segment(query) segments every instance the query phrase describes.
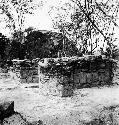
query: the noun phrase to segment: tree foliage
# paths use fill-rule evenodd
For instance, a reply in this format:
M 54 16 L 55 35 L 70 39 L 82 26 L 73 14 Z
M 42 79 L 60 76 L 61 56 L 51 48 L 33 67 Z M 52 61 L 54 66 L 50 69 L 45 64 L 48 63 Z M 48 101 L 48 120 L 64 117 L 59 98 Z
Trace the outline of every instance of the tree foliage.
M 9 52 L 9 58 L 10 60 L 18 58 L 19 59 L 24 59 L 26 52 L 25 54 L 26 49 L 25 51 L 25 45 L 21 43 L 16 41 L 17 40 L 12 40 L 11 45 L 10 43 L 11 47 L 11 48 Z
M 6 15 L 5 16 L 4 20 L 6 24 L 6 27 L 10 28 L 11 32 L 14 33 L 18 31 L 20 31 L 24 30 L 24 24 L 26 16 L 26 14 L 34 14 L 34 10 L 35 10 L 40 6 L 41 6 L 40 2 L 42 1 L 40 0 L 39 3 L 35 4 L 35 1 L 33 0 L 1 0 L 0 3 L 0 10 L 2 15 Z M 18 34 L 21 35 L 18 37 L 22 37 L 22 34 Z
M 29 30 L 29 28 L 25 30 L 27 32 L 27 36 L 25 37 L 25 41 L 24 45 L 25 45 L 26 54 L 27 58 L 31 59 L 38 58 L 51 58 L 58 57 L 58 53 L 62 54 L 61 55 L 65 53 L 62 53 L 63 51 L 63 42 L 64 36 L 60 33 L 48 31 L 37 30 L 33 30 L 31 27 Z M 78 50 L 75 45 L 73 45 L 71 41 L 67 40 L 69 39 L 65 37 L 66 41 L 67 41 L 65 46 L 66 50 L 65 48 L 65 52 L 68 55 L 66 56 L 76 55 L 78 51 Z
M 119 11 L 118 12 L 119 7 L 119 3 L 118 0 L 107 0 L 106 2 L 93 0 L 71 0 L 72 3 L 69 3 L 65 4 L 65 7 L 61 7 L 57 8 L 58 11 L 54 21 L 54 25 L 57 25 L 57 28 L 61 29 L 61 31 L 63 34 L 68 36 L 73 42 L 77 44 L 79 41 L 80 43 L 80 49 L 85 50 L 90 46 L 91 47 L 91 51 L 95 50 L 95 48 L 97 48 L 98 43 L 101 39 L 99 38 L 103 37 L 102 40 L 102 42 L 106 42 L 107 44 L 111 46 L 114 41 L 116 40 L 114 37 L 114 33 L 115 27 L 118 27 L 117 23 L 117 19 Z M 67 21 L 67 15 L 69 16 L 68 12 L 67 12 L 69 9 L 69 5 L 71 10 L 72 9 L 73 9 L 72 13 L 71 13 L 69 21 Z M 60 14 L 60 10 L 65 11 L 64 15 Z M 52 11 L 50 11 L 51 14 L 54 10 L 54 9 L 52 6 Z M 95 43 L 95 47 L 94 45 Z
M 8 54 L 7 51 L 9 46 L 10 40 L 5 36 L 1 33 L 0 34 L 0 61 L 2 61 L 6 59 Z

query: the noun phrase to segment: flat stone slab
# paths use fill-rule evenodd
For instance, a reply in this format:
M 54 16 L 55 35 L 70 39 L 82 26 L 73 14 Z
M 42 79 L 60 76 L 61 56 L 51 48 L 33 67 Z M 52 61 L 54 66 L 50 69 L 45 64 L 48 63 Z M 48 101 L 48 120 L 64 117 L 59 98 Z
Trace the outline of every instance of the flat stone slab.
M 4 119 L 3 121 L 3 125 L 28 125 L 28 122 L 24 119 L 23 118 L 20 114 L 16 113 L 17 114 L 13 114 L 13 115 L 9 117 Z
M 0 102 L 0 120 L 2 120 L 7 117 L 11 116 L 14 112 L 14 101 L 8 101 L 4 102 Z
M 37 121 L 35 121 L 31 123 L 24 118 L 20 113 L 15 112 L 12 116 L 9 117 L 4 119 L 2 123 L 4 125 L 43 125 L 43 122 L 41 120 Z

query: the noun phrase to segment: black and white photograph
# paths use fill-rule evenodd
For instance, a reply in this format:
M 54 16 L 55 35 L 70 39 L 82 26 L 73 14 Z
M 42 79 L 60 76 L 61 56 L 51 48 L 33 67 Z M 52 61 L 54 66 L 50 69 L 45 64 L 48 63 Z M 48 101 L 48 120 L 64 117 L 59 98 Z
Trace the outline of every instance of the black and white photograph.
M 119 125 L 119 0 L 0 0 L 0 125 Z

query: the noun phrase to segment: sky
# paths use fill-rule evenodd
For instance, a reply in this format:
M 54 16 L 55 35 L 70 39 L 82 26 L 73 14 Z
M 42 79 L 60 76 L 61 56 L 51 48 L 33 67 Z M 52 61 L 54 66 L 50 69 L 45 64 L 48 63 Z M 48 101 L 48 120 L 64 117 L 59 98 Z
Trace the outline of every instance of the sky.
M 26 18 L 26 21 L 27 19 L 25 26 L 26 27 L 32 26 L 42 30 L 54 30 L 53 25 L 53 20 L 57 13 L 58 13 L 60 12 L 56 12 L 55 6 L 57 8 L 63 6 L 63 5 L 65 2 L 69 2 L 71 0 L 46 0 L 44 3 L 43 7 L 40 8 L 36 10 L 34 15 L 29 16 L 29 14 Z M 51 8 L 53 7 L 55 8 L 51 11 Z M 50 11 L 51 13 L 49 14 Z
M 30 15 L 28 14 L 25 15 L 25 19 L 24 28 L 32 27 L 42 30 L 54 30 L 53 28 L 53 24 L 52 19 L 48 12 L 50 11 L 52 6 L 58 7 L 63 5 L 66 2 L 71 0 L 44 0 L 43 5 L 44 6 L 40 7 L 33 12 L 35 13 Z M 5 24 L 6 26 L 5 22 L 2 22 L 1 20 L 0 25 L 0 32 L 2 32 L 8 36 L 10 35 L 9 31 L 10 32 L 9 28 L 5 28 Z M 34 0 L 36 3 L 40 1 L 38 0 Z M 0 19 L 2 18 L 1 16 Z

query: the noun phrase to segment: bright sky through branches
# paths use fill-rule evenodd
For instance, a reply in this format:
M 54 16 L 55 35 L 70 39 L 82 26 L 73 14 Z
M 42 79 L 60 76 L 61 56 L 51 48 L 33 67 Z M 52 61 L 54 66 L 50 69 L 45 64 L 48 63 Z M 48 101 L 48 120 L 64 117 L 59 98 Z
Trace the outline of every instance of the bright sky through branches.
M 66 0 L 44 0 L 43 5 L 44 6 L 40 7 L 36 10 L 35 10 L 33 15 L 26 14 L 25 19 L 24 28 L 32 27 L 42 30 L 53 30 L 53 27 L 51 18 L 48 13 L 48 12 L 50 9 L 50 7 L 54 6 L 59 7 L 57 6 L 61 6 L 67 1 L 69 0 Z M 5 15 L 1 15 L 0 20 L 1 21 L 0 24 L 0 32 L 4 33 L 4 34 L 8 36 L 10 35 L 9 31 L 10 32 L 9 28 L 4 27 L 6 26 L 6 23 L 3 18 L 6 18 Z M 39 0 L 35 0 L 36 4 L 39 3 Z
M 40 30 L 53 30 L 53 23 L 51 17 L 50 17 L 48 12 L 51 8 L 52 6 L 56 7 L 60 7 L 61 6 L 65 3 L 68 2 L 72 2 L 69 0 L 44 0 L 42 4 L 43 4 L 43 6 L 38 8 L 39 9 L 35 10 L 33 15 L 28 15 L 28 13 L 25 17 L 24 29 L 29 27 L 33 27 Z M 10 32 L 9 28 L 5 28 L 6 25 L 4 19 L 2 19 L 6 16 L 4 15 L 0 15 L 0 32 L 1 32 L 6 35 L 9 36 L 10 36 Z M 116 28 L 115 32 L 117 37 L 118 37 L 119 40 L 119 28 Z M 39 1 L 41 0 L 33 0 L 37 3 L 35 4 L 39 4 Z M 108 0 L 96 0 L 97 2 L 102 1 L 104 2 Z M 117 22 L 119 26 L 119 21 L 117 21 Z M 55 10 L 53 13 L 55 14 Z

